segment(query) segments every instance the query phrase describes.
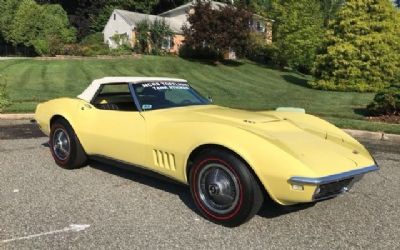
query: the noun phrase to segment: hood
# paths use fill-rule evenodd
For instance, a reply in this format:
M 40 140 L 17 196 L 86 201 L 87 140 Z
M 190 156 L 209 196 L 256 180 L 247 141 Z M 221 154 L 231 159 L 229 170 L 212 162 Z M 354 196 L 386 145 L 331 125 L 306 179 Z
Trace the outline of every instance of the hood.
M 321 119 L 314 116 L 300 113 L 286 112 L 277 112 L 271 111 L 269 112 L 260 112 L 264 115 L 273 115 L 280 120 L 276 122 L 262 123 L 257 122 L 249 124 L 243 128 L 264 138 L 299 160 L 311 169 L 317 176 L 325 176 L 368 166 L 374 164 L 374 162 L 369 153 L 360 143 L 340 129 L 329 123 Z
M 243 123 L 248 124 L 264 123 L 281 121 L 281 118 L 272 114 L 255 112 L 235 109 L 221 107 L 217 106 L 213 106 L 212 108 L 202 109 L 193 112 L 197 114 L 211 119 L 215 119 L 215 121 L 222 122 L 231 122 L 238 123 L 238 125 L 242 125 Z

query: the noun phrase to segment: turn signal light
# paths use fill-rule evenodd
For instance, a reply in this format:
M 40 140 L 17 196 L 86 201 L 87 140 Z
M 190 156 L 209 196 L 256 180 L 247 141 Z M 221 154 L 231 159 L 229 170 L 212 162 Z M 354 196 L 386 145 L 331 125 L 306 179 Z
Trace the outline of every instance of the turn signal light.
M 295 184 L 292 184 L 292 189 L 295 190 L 301 191 L 305 189 L 304 188 L 302 185 Z

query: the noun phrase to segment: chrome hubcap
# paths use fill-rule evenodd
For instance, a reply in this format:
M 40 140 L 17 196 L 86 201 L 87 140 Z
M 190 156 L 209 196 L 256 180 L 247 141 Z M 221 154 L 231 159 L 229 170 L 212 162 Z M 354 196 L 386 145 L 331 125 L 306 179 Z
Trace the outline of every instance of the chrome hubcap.
M 208 209 L 216 213 L 221 214 L 225 214 L 231 212 L 236 206 L 239 200 L 239 185 L 237 180 L 234 174 L 225 166 L 221 164 L 217 163 L 210 163 L 201 169 L 199 176 L 197 186 L 198 184 L 199 195 L 202 202 Z
M 70 151 L 70 141 L 68 135 L 65 130 L 61 128 L 57 128 L 54 132 L 53 140 L 52 143 L 53 147 L 53 151 L 56 157 L 60 160 L 65 160 L 69 157 Z

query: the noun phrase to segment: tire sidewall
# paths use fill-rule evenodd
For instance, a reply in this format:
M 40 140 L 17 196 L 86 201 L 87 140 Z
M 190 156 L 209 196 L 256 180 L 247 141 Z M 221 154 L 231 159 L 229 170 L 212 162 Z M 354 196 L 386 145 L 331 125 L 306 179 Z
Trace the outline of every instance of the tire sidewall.
M 258 185 L 255 181 L 251 173 L 243 162 L 231 154 L 221 151 L 212 151 L 200 155 L 195 161 L 190 171 L 189 183 L 192 196 L 197 207 L 204 217 L 216 223 L 225 225 L 226 226 L 237 226 L 247 221 L 252 215 L 250 215 L 253 208 L 254 198 L 254 185 Z M 208 209 L 201 199 L 200 196 L 197 183 L 199 178 L 198 174 L 203 167 L 211 163 L 215 163 L 222 164 L 230 170 L 236 178 L 239 185 L 239 201 L 235 207 L 229 212 L 225 214 L 218 214 Z
M 71 128 L 68 123 L 67 123 L 63 120 L 59 120 L 61 121 L 56 121 L 51 127 L 51 131 L 49 141 L 50 150 L 53 157 L 57 165 L 61 166 L 60 167 L 68 169 L 71 168 L 72 163 L 76 156 L 76 143 L 75 134 Z M 69 141 L 70 147 L 70 152 L 68 156 L 65 160 L 62 160 L 57 157 L 54 152 L 53 145 L 54 133 L 57 129 L 61 129 L 66 132 Z

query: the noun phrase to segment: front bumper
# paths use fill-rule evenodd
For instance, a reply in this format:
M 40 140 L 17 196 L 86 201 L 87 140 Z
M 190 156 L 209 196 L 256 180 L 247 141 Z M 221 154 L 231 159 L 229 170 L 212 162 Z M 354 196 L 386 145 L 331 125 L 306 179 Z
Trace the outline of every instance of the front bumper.
M 349 190 L 355 182 L 359 181 L 366 173 L 378 170 L 379 166 L 377 164 L 363 168 L 341 173 L 318 178 L 300 177 L 296 176 L 292 177 L 287 181 L 293 185 L 315 185 L 316 187 L 315 191 L 312 198 L 313 201 L 321 200 L 330 198 L 336 196 Z

